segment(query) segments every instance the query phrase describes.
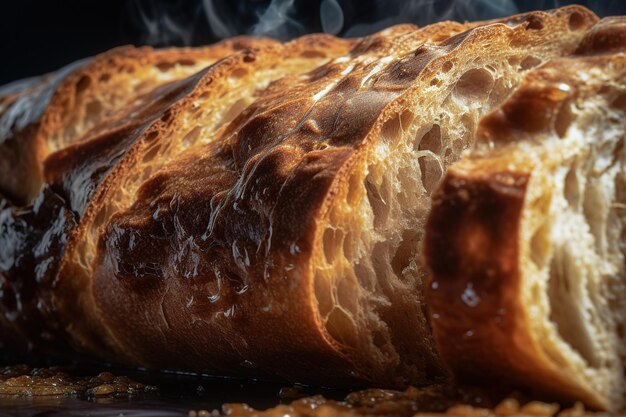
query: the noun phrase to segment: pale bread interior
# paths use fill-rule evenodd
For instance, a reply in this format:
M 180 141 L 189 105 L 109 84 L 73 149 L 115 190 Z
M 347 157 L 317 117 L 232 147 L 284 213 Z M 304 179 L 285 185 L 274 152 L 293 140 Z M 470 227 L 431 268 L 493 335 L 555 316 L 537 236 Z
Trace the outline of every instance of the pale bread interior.
M 626 78 L 617 80 L 605 79 L 606 92 L 574 105 L 566 103 L 555 117 L 555 132 L 538 146 L 534 144 L 519 144 L 519 151 L 536 159 L 539 168 L 531 175 L 521 228 L 522 300 L 525 304 L 531 336 L 553 365 L 566 379 L 587 387 L 614 404 L 623 403 L 626 386 L 623 367 L 626 363 L 626 228 L 626 151 L 625 144 Z M 594 77 L 604 77 L 599 70 Z

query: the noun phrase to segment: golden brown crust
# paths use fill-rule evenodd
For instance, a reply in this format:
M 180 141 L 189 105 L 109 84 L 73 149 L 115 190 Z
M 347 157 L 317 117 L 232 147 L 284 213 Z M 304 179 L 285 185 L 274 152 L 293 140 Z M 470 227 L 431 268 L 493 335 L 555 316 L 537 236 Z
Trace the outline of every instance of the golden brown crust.
M 114 162 L 112 171 L 94 181 L 99 187 L 80 199 L 82 205 L 73 208 L 84 213 L 83 225 L 72 233 L 65 251 L 66 260 L 61 266 L 59 287 L 55 296 L 57 308 L 70 316 L 78 306 L 66 302 L 73 298 L 66 294 L 84 293 L 90 309 L 94 309 L 91 293 L 84 291 L 86 283 L 77 285 L 77 278 L 86 273 L 73 258 L 78 242 L 82 240 L 90 223 L 116 190 L 117 182 L 136 166 L 153 145 L 155 137 L 158 143 L 171 140 L 166 133 L 184 128 L 178 124 L 178 115 L 188 112 L 196 106 L 195 101 L 210 97 L 219 97 L 239 84 L 243 84 L 256 73 L 293 62 L 299 63 L 294 76 L 302 69 L 346 52 L 350 42 L 335 39 L 325 35 L 305 36 L 284 46 L 274 45 L 254 51 L 250 50 L 232 55 L 197 76 L 193 81 L 187 80 L 182 83 L 188 85 L 183 95 L 163 98 L 165 107 L 159 110 L 159 118 L 141 126 L 142 131 L 136 134 L 120 136 L 123 142 L 116 144 L 105 138 L 103 143 L 110 154 L 121 156 L 120 160 Z M 85 319 L 83 328 L 80 323 L 75 323 L 75 327 L 81 327 L 82 331 L 74 329 L 73 337 L 78 346 L 88 346 L 91 351 L 116 349 L 119 353 L 119 357 L 130 356 L 133 363 L 160 363 L 143 357 L 146 345 L 130 348 L 120 343 L 116 347 L 114 340 L 101 340 L 108 333 L 100 328 L 94 328 L 93 323 Z M 80 165 L 82 158 L 76 158 L 77 149 L 84 148 L 86 153 L 94 154 L 93 139 L 80 144 L 74 149 L 68 149 L 66 155 L 58 154 L 52 160 L 59 158 L 58 162 L 77 164 L 76 175 L 78 179 L 86 173 Z M 65 177 L 58 177 L 69 194 L 76 188 L 67 177 L 67 168 L 55 169 Z M 176 149 L 171 149 L 168 159 L 176 157 Z M 116 333 L 121 333 L 125 327 L 114 325 Z M 235 85 L 232 79 L 233 74 L 240 78 Z M 107 152 L 96 152 L 106 159 Z M 92 164 L 90 169 L 98 170 L 97 164 Z M 139 303 L 148 302 L 150 298 L 146 297 Z M 151 169 L 158 167 L 153 160 Z M 148 310 L 159 305 L 150 304 Z M 137 265 L 144 264 L 147 260 L 141 260 Z M 107 160 L 106 165 L 111 165 L 112 160 Z M 94 321 L 99 313 L 95 312 Z M 115 314 L 114 307 L 110 315 Z M 92 334 L 99 330 L 101 334 Z M 112 339 L 119 336 L 107 336 Z M 222 356 L 225 361 L 228 354 Z M 91 280 L 89 275 L 84 279 Z M 219 366 L 213 369 L 223 369 Z

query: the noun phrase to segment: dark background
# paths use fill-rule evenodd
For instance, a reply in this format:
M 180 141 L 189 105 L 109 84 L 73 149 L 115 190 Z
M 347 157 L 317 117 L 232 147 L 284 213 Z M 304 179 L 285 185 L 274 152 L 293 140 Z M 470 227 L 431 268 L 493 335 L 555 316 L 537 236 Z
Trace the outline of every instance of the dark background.
M 0 5 L 0 85 L 18 79 L 51 71 L 80 58 L 93 55 L 122 44 L 183 45 L 198 45 L 212 42 L 222 37 L 246 33 L 259 33 L 284 39 L 310 32 L 325 30 L 340 35 L 361 35 L 395 23 L 412 22 L 422 25 L 442 18 L 468 20 L 491 18 L 512 12 L 551 8 L 571 3 L 583 3 L 600 15 L 626 14 L 626 0 L 592 0 L 579 2 L 554 0 L 454 0 L 272 0 L 178 0 L 170 1 L 148 0 L 1 0 Z M 258 25 L 262 15 L 265 20 L 278 17 L 281 25 Z M 326 18 L 319 16 L 322 9 L 326 9 Z

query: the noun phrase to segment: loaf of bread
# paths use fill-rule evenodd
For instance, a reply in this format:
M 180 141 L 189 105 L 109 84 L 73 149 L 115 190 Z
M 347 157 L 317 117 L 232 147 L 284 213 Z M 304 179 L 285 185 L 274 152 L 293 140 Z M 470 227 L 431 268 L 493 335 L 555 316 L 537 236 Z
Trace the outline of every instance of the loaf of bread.
M 427 275 L 420 253 L 432 193 L 449 166 L 473 145 L 479 118 L 500 107 L 531 69 L 574 52 L 598 18 L 587 10 L 575 5 L 547 12 L 534 12 L 489 22 L 467 23 L 444 22 L 421 28 L 403 24 L 359 40 L 343 40 L 324 35 L 308 36 L 286 43 L 252 40 L 249 48 L 224 54 L 224 58 L 184 79 L 174 59 L 173 76 L 161 77 L 149 62 L 138 65 L 139 73 L 118 82 L 123 86 L 146 77 L 151 84 L 139 93 L 106 92 L 120 99 L 110 107 L 89 111 L 92 98 L 81 99 L 78 106 L 53 112 L 65 121 L 54 130 L 37 121 L 31 137 L 26 126 L 11 131 L 2 144 L 11 160 L 0 160 L 0 172 L 17 172 L 23 158 L 31 158 L 28 187 L 21 187 L 3 174 L 0 192 L 5 196 L 0 215 L 0 324 L 13 344 L 25 343 L 52 352 L 72 349 L 108 360 L 149 367 L 286 379 L 323 385 L 397 387 L 449 379 L 450 375 L 434 341 L 422 287 Z M 85 97 L 101 97 L 103 87 L 91 75 L 81 84 L 74 75 L 73 89 L 55 89 L 59 102 L 71 101 L 79 89 Z
M 527 74 L 518 88 L 501 106 L 479 123 L 477 144 L 471 154 L 450 167 L 439 189 L 435 192 L 425 240 L 425 257 L 432 273 L 426 299 L 433 317 L 432 324 L 442 357 L 460 379 L 476 382 L 504 381 L 537 392 L 549 392 L 561 399 L 578 398 L 595 407 L 613 409 L 623 404 L 626 391 L 624 368 L 626 361 L 626 79 L 626 17 L 605 19 L 588 33 L 575 55 L 551 61 Z

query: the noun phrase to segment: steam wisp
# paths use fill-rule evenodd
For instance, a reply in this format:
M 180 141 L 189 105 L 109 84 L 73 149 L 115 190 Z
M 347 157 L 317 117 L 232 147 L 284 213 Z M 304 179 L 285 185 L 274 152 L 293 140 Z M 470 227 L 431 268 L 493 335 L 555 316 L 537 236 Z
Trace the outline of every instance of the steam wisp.
M 574 3 L 584 3 L 600 16 L 625 13 L 623 0 L 591 0 L 587 1 L 563 0 L 313 0 L 180 0 L 172 1 L 150 0 L 133 0 L 131 9 L 144 34 L 145 42 L 156 46 L 200 44 L 243 34 L 270 37 L 287 40 L 309 33 L 322 32 L 345 37 L 355 37 L 367 35 L 392 25 L 402 23 L 413 23 L 422 26 L 442 20 L 470 21 L 491 19 L 531 10 L 550 9 Z

